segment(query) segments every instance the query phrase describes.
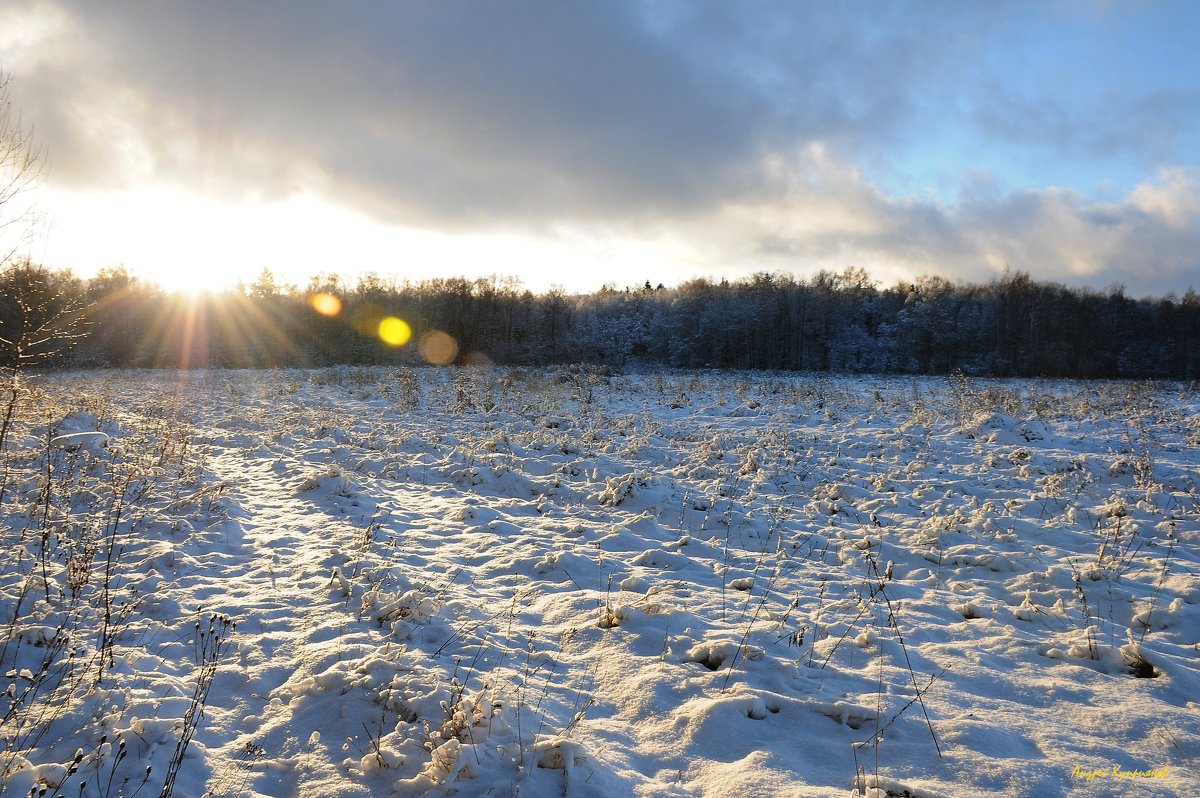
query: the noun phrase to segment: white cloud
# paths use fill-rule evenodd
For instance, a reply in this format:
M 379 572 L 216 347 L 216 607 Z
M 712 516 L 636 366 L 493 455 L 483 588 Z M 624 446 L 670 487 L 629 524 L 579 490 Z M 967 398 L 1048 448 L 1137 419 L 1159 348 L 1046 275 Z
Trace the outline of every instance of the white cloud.
M 1168 226 L 1181 232 L 1195 231 L 1200 221 L 1200 184 L 1193 170 L 1177 167 L 1160 169 L 1159 183 L 1138 185 L 1128 198 L 1128 205 L 1142 211 L 1150 217 L 1159 219 Z
M 742 265 L 740 272 L 794 268 L 804 271 L 857 264 L 880 276 L 910 278 L 929 272 L 966 280 L 987 280 L 1007 267 L 1030 272 L 1036 279 L 1098 285 L 1121 281 L 1133 292 L 1158 294 L 1200 284 L 1200 185 L 1191 172 L 1182 168 L 1163 169 L 1156 180 L 1137 185 L 1120 202 L 1099 203 L 1075 191 L 1054 188 L 1011 192 L 965 192 L 961 203 L 946 203 L 935 197 L 892 197 L 873 184 L 853 165 L 837 162 L 816 146 L 800 156 L 790 188 L 761 201 L 731 205 L 692 228 L 691 236 L 706 237 L 724 252 L 718 260 Z M 769 171 L 777 177 L 786 172 L 771 164 Z

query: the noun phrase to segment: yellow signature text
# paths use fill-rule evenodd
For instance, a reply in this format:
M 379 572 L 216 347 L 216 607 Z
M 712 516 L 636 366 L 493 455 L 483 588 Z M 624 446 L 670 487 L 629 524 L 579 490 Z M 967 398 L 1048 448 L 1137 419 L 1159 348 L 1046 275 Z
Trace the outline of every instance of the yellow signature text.
M 1126 770 L 1115 764 L 1111 768 L 1093 769 L 1086 769 L 1076 764 L 1071 774 L 1072 778 L 1082 778 L 1089 782 L 1095 779 L 1129 779 L 1154 778 L 1164 778 L 1168 776 L 1169 765 L 1165 765 L 1161 769 L 1153 770 Z

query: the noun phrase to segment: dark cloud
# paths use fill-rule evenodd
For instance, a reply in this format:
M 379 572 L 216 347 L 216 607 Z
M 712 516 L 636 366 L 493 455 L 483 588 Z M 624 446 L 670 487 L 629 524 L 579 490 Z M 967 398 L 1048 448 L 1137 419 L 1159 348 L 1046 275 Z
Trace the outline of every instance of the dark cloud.
M 321 173 L 343 198 L 363 203 L 378 215 L 436 221 L 639 215 L 684 212 L 756 190 L 762 152 L 815 140 L 846 150 L 876 148 L 902 134 L 914 109 L 910 95 L 940 66 L 942 45 L 928 37 L 946 24 L 938 16 L 917 25 L 903 6 L 876 3 L 844 5 L 835 11 L 786 4 L 480 3 L 377 4 L 184 2 L 106 5 L 62 0 L 75 26 L 61 60 L 28 76 L 30 105 L 35 105 L 64 180 L 104 182 L 150 175 L 233 190 L 290 191 L 301 174 Z
M 133 155 L 146 156 L 151 174 L 190 182 L 207 177 L 231 188 L 290 190 L 289 175 L 323 173 L 333 191 L 364 203 L 381 216 L 423 216 L 425 221 L 649 211 L 710 201 L 734 183 L 747 155 L 755 151 L 758 122 L 772 113 L 767 99 L 733 81 L 721 65 L 690 61 L 639 22 L 636 6 L 624 4 L 442 3 L 391 5 L 160 3 L 126 14 L 82 2 L 73 9 L 80 44 L 90 51 L 32 78 L 31 95 L 65 179 L 110 181 L 115 171 L 137 172 L 138 165 L 123 164 L 115 136 L 136 136 Z

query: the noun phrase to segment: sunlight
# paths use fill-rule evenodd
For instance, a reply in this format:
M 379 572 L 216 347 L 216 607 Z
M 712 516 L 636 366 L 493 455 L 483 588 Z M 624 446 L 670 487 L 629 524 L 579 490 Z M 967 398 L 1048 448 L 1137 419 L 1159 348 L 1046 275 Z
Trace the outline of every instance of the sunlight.
M 189 304 L 196 304 L 218 287 L 207 283 L 201 276 L 194 273 L 182 272 L 180 273 L 171 273 L 167 279 L 158 276 L 153 280 L 179 301 Z
M 274 202 L 214 198 L 163 187 L 144 187 L 135 192 L 83 192 L 40 188 L 39 203 L 55 209 L 40 261 L 56 267 L 68 267 L 85 277 L 116 264 L 171 291 L 220 290 L 252 282 L 264 267 L 272 270 L 280 284 L 303 288 L 312 275 L 334 273 L 351 279 L 369 273 L 417 281 L 454 275 L 471 280 L 495 275 L 519 277 L 523 286 L 540 293 L 556 285 L 569 292 L 596 290 L 604 281 L 636 286 L 651 275 L 654 282 L 670 283 L 694 273 L 699 265 L 691 248 L 671 239 L 645 241 L 558 227 L 535 236 L 516 232 L 450 233 L 388 225 L 331 204 L 316 195 L 302 194 Z

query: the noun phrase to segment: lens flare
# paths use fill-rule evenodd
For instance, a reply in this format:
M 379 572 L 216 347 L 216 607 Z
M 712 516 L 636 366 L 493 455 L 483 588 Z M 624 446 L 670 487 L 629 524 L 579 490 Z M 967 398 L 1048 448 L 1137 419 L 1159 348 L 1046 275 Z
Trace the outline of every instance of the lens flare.
M 411 338 L 411 328 L 404 320 L 394 317 L 387 317 L 379 322 L 377 332 L 380 339 L 390 346 L 396 347 L 405 345 Z
M 438 330 L 434 330 L 422 335 L 419 345 L 419 350 L 422 357 L 426 362 L 435 365 L 447 365 L 453 362 L 458 352 L 458 345 L 454 338 L 445 332 Z
M 335 316 L 339 314 L 342 308 L 342 304 L 339 298 L 334 295 L 329 293 L 322 292 L 309 295 L 308 300 L 309 305 L 317 312 L 326 316 Z

